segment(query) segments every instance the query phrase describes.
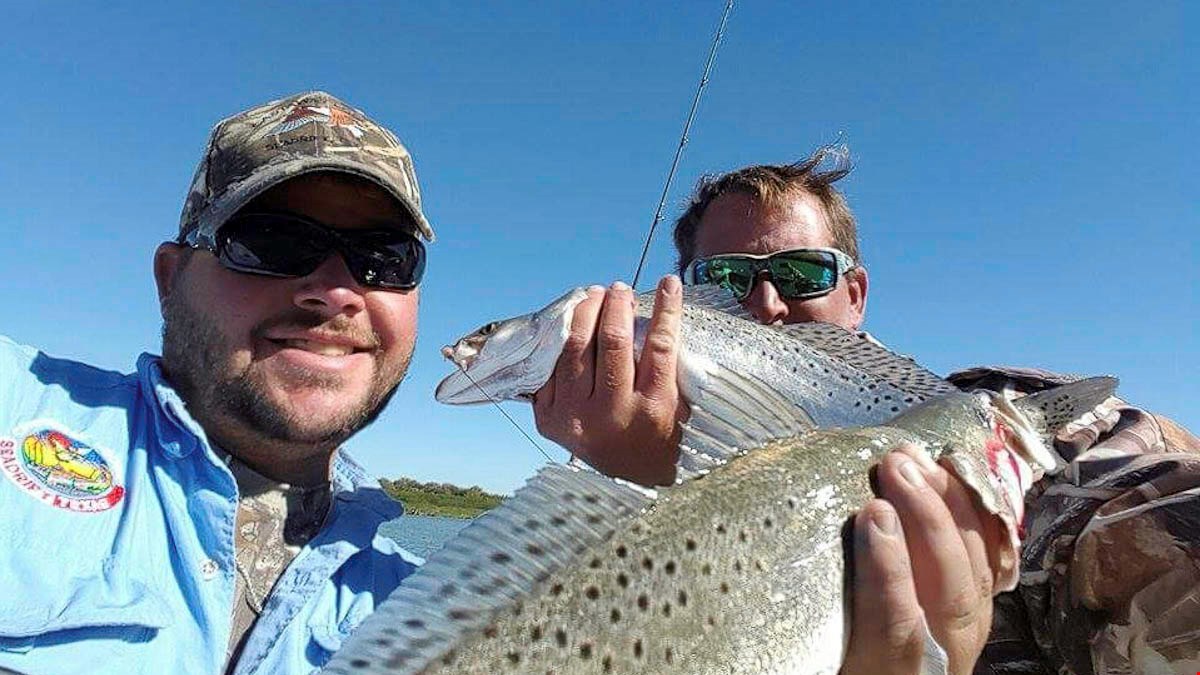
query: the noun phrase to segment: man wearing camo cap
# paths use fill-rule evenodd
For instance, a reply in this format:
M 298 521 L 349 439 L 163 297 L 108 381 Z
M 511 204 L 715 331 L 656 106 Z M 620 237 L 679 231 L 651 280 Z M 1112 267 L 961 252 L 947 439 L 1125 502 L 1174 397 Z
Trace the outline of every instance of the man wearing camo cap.
M 162 357 L 142 354 L 135 373 L 119 374 L 52 357 L 0 338 L 0 474 L 0 669 L 28 673 L 134 673 L 309 672 L 324 663 L 354 627 L 422 561 L 376 533 L 379 525 L 402 511 L 339 446 L 378 414 L 406 373 L 415 341 L 419 289 L 432 230 L 424 215 L 411 156 L 392 133 L 328 93 L 310 92 L 271 102 L 227 119 L 215 126 L 187 197 L 176 240 L 159 246 L 153 264 L 164 324 Z

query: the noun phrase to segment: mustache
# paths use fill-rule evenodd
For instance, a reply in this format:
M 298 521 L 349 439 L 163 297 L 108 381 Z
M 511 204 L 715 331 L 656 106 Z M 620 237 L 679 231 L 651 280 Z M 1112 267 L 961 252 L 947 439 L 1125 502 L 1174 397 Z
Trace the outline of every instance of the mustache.
M 295 307 L 258 323 L 250 332 L 255 339 L 268 339 L 268 334 L 278 331 L 287 332 L 300 331 L 313 332 L 326 337 L 347 339 L 359 344 L 365 345 L 372 350 L 380 348 L 381 339 L 375 331 L 357 324 L 351 318 L 341 314 L 328 318 L 316 312 Z

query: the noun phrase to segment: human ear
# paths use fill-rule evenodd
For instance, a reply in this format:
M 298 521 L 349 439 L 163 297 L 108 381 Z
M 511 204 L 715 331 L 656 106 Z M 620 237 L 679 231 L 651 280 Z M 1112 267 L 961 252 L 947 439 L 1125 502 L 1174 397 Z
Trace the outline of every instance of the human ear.
M 155 252 L 153 262 L 153 271 L 161 312 L 177 283 L 178 275 L 182 271 L 189 249 L 174 242 L 164 242 L 158 246 Z

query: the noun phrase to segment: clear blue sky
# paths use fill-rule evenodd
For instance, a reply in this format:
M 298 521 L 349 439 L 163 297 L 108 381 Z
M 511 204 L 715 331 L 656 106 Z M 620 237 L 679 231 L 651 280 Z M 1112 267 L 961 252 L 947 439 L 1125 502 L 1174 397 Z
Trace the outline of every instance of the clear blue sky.
M 513 490 L 542 459 L 494 409 L 440 407 L 431 396 L 447 368 L 437 348 L 487 320 L 536 308 L 571 286 L 631 278 L 723 1 L 660 3 L 619 1 L 599 3 L 221 3 L 116 5 L 20 3 L 7 9 L 0 58 L 6 117 L 0 128 L 0 267 L 3 271 L 0 332 L 54 354 L 128 371 L 140 352 L 159 350 L 159 324 L 150 259 L 157 242 L 173 235 L 185 191 L 211 125 L 223 116 L 267 99 L 314 87 L 331 91 L 394 129 L 414 153 L 430 219 L 437 232 L 422 300 L 420 338 L 410 375 L 387 413 L 349 444 L 374 472 Z M 1197 10 L 1186 3 L 950 3 L 945 7 L 904 9 L 873 2 L 816 3 L 772 0 L 737 4 L 670 201 L 667 216 L 675 216 L 697 176 L 750 163 L 791 161 L 844 132 L 858 166 L 843 185 L 858 219 L 871 285 L 867 329 L 938 372 L 985 362 L 1120 375 L 1125 397 L 1199 429 L 1200 256 Z M 664 229 L 647 264 L 652 277 L 670 270 L 673 250 Z M 509 403 L 512 414 L 532 432 L 528 407 Z

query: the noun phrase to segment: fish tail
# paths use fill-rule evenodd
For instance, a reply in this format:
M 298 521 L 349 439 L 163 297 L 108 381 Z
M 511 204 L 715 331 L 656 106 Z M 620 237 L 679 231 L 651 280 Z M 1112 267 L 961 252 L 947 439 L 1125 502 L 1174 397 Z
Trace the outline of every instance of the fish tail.
M 1047 441 L 1067 424 L 1092 410 L 1115 393 L 1118 381 L 1115 377 L 1100 376 L 1087 378 L 1025 396 L 1013 401 L 1013 405 L 1023 413 L 1039 430 Z

